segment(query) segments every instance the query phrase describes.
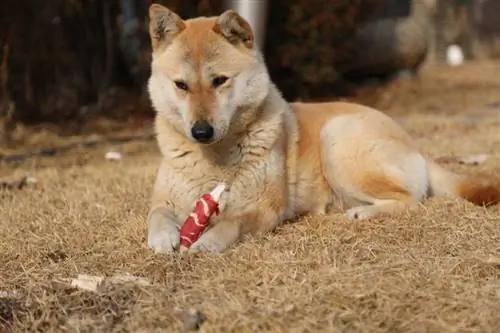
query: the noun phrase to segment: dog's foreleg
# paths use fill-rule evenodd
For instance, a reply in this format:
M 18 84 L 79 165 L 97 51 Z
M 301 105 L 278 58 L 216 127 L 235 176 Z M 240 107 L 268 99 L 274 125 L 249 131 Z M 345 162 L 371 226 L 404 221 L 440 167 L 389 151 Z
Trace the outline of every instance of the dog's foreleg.
M 213 227 L 209 229 L 204 233 L 201 236 L 196 242 L 192 244 L 189 250 L 191 252 L 211 252 L 218 253 L 222 252 L 238 241 L 240 237 L 240 225 L 239 221 L 222 220 Z
M 179 234 L 180 230 L 180 224 L 174 216 L 170 212 L 167 206 L 158 206 L 151 210 L 148 217 L 148 246 L 153 249 L 157 253 L 169 253 L 179 248 L 180 236 Z
M 281 215 L 273 209 L 267 209 L 261 205 L 260 208 L 246 212 L 229 219 L 224 219 L 220 221 L 211 228 L 206 231 L 190 248 L 190 252 L 212 252 L 219 253 L 224 251 L 237 242 L 246 235 L 262 235 L 269 231 L 273 230 L 281 221 Z

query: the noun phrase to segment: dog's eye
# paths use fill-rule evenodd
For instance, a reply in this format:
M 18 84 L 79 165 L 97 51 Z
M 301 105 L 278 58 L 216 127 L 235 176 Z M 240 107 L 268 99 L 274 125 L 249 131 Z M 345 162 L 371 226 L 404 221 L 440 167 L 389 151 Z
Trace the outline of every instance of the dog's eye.
M 188 86 L 185 82 L 181 81 L 174 81 L 174 83 L 178 89 L 186 91 L 188 91 L 189 87 Z
M 216 88 L 222 85 L 226 82 L 227 82 L 228 78 L 229 77 L 223 76 L 216 76 L 212 81 L 212 85 L 215 89 Z

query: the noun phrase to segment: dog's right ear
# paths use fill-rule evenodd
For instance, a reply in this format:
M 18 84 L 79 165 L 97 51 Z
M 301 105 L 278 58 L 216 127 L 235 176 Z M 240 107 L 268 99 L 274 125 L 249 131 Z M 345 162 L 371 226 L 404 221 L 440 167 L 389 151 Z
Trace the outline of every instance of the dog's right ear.
M 162 5 L 156 4 L 152 4 L 149 9 L 149 30 L 152 47 L 154 51 L 164 48 L 170 44 L 176 36 L 184 30 L 186 26 L 182 19 L 175 13 Z

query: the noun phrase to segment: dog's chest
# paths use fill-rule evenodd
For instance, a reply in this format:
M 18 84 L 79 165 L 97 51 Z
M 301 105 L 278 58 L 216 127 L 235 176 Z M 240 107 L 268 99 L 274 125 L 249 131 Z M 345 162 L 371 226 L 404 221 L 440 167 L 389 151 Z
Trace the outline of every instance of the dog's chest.
M 238 168 L 240 165 L 241 157 L 235 152 L 229 152 L 218 160 L 209 160 L 201 156 L 196 156 L 193 152 L 192 156 L 186 155 L 183 159 L 167 161 L 166 172 L 163 176 L 169 179 L 164 183 L 168 184 L 168 192 L 174 206 L 175 214 L 179 219 L 183 219 L 191 213 L 197 200 L 199 200 L 202 195 L 211 191 L 216 187 L 218 183 L 223 182 L 228 185 L 231 196 L 231 201 L 241 202 L 247 198 L 234 197 L 238 196 L 237 192 L 231 192 L 231 186 L 238 175 Z

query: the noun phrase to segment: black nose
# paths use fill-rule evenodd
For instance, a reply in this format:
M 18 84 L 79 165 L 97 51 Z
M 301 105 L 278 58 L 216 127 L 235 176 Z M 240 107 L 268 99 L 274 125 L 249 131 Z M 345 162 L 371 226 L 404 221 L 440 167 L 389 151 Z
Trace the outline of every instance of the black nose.
M 195 122 L 191 129 L 191 133 L 194 139 L 201 143 L 208 143 L 212 141 L 214 136 L 214 129 L 208 122 L 204 121 L 199 121 Z

